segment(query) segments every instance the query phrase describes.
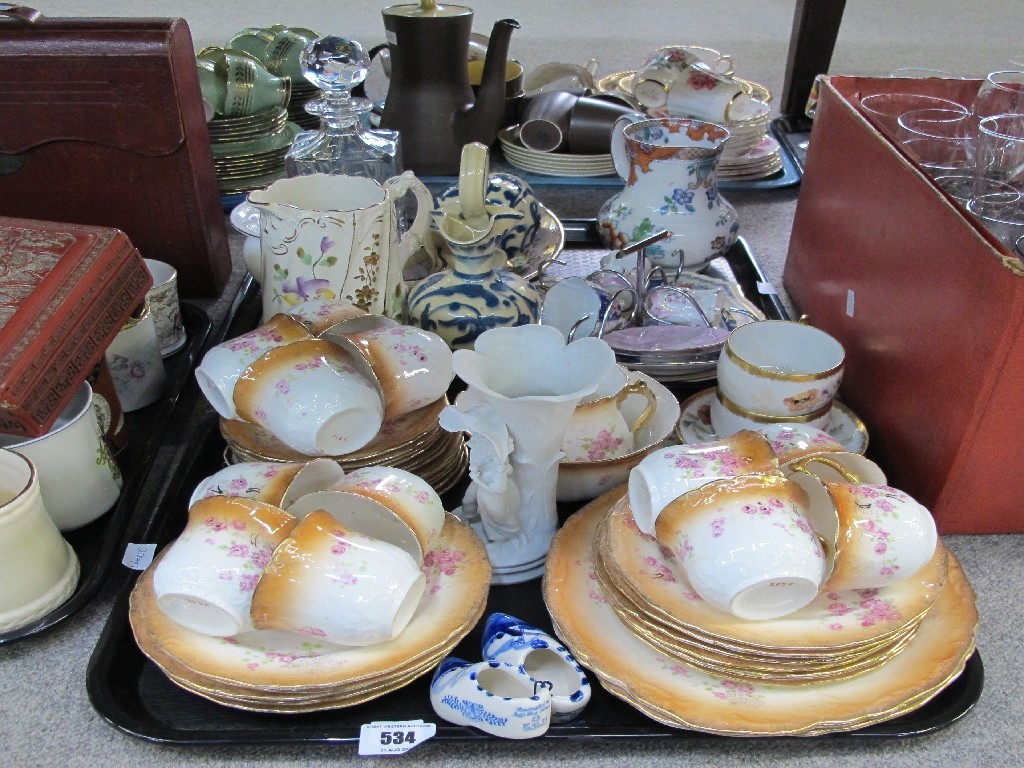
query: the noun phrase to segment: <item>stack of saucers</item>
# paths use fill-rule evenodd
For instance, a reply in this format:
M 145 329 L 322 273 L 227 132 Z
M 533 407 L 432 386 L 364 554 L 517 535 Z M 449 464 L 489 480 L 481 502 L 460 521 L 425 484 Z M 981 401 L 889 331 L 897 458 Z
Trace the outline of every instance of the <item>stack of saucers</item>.
M 558 634 L 577 659 L 596 673 L 607 690 L 658 721 L 670 726 L 730 736 L 819 735 L 856 729 L 896 717 L 923 705 L 959 675 L 974 650 L 977 616 L 974 594 L 954 556 L 940 542 L 931 560 L 912 577 L 883 588 L 824 591 L 804 608 L 776 619 L 746 620 L 712 607 L 692 587 L 681 564 L 685 551 L 677 552 L 639 530 L 623 485 L 594 500 L 566 522 L 551 545 L 544 582 L 544 597 Z
M 138 579 L 130 600 L 129 619 L 138 646 L 175 684 L 206 699 L 237 709 L 278 713 L 312 712 L 353 706 L 392 692 L 431 671 L 475 625 L 485 609 L 491 570 L 482 543 L 470 528 L 449 514 L 432 548 L 423 555 L 423 572 L 427 580 L 423 596 L 406 628 L 395 639 L 366 646 L 343 646 L 332 644 L 315 635 L 256 629 L 229 637 L 216 637 L 195 632 L 170 619 L 157 605 L 153 578 L 159 559 Z
M 221 194 L 240 193 L 265 186 L 284 175 L 284 156 L 300 129 L 298 125 L 289 121 L 289 113 L 284 107 L 278 107 L 242 117 L 216 117 L 207 124 L 214 160 L 215 172 Z
M 505 159 L 513 166 L 532 173 L 543 175 L 574 177 L 593 177 L 611 175 L 616 172 L 611 154 L 576 154 L 552 152 L 541 152 L 527 148 L 518 140 L 518 126 L 510 126 L 499 132 L 498 137 Z
M 346 472 L 363 467 L 384 465 L 403 469 L 419 476 L 440 494 L 454 487 L 462 477 L 468 465 L 468 453 L 462 432 L 447 432 L 439 426 L 438 417 L 448 401 L 443 397 L 435 402 L 404 415 L 384 422 L 375 439 L 361 449 L 348 454 L 333 457 Z M 240 420 L 220 418 L 220 430 L 228 446 L 227 459 L 233 463 L 248 461 L 266 461 L 283 462 L 306 461 L 310 459 L 289 447 L 263 427 Z

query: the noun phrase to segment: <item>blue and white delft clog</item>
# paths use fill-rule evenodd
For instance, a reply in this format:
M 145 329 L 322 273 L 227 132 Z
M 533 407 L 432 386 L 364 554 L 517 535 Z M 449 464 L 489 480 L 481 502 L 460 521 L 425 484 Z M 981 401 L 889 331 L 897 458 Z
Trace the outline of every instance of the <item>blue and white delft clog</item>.
M 538 684 L 550 690 L 552 702 L 552 723 L 568 722 L 578 716 L 590 700 L 591 686 L 581 667 L 565 647 L 555 638 L 535 627 L 507 614 L 496 612 L 489 616 L 484 627 L 482 647 L 484 659 L 503 662 L 517 667 Z
M 550 723 L 552 707 L 550 691 L 532 679 L 519 668 L 497 661 L 470 662 L 454 657 L 447 657 L 437 667 L 430 688 L 430 699 L 432 707 L 439 717 L 456 724 L 472 726 L 492 735 L 513 739 L 527 739 L 544 735 Z

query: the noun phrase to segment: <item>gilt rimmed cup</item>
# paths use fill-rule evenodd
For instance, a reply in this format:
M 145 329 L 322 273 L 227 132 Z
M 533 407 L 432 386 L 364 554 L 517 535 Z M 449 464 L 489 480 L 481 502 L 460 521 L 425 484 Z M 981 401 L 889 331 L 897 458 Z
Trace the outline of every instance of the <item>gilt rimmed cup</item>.
M 0 449 L 0 633 L 24 626 L 54 610 L 70 597 L 78 584 L 80 565 L 76 553 L 59 532 L 44 505 L 35 468 L 30 460 L 12 451 Z
M 790 476 L 805 492 L 809 499 L 809 518 L 816 532 L 827 547 L 829 572 L 822 589 L 826 591 L 885 588 L 910 578 L 932 559 L 938 540 L 935 522 L 929 510 L 903 491 L 887 486 L 822 480 L 803 471 Z
M 195 375 L 200 388 L 210 404 L 219 415 L 227 419 L 239 418 L 233 402 L 234 388 L 239 378 L 252 363 L 274 348 L 295 342 L 312 338 L 310 331 L 297 319 L 283 313 L 273 316 L 270 320 L 251 331 L 223 342 L 209 349 L 195 370 Z
M 831 403 L 842 381 L 845 352 L 840 342 L 824 331 L 803 323 L 778 320 L 768 320 L 739 326 L 731 332 L 720 354 L 717 369 L 719 391 L 729 401 L 745 411 L 767 417 L 804 417 L 820 411 Z M 805 422 L 807 419 L 794 418 L 790 420 Z
M 719 441 L 698 445 L 680 445 L 668 446 L 646 456 L 629 474 L 628 490 L 632 512 L 639 529 L 644 533 L 653 534 L 657 520 L 666 506 L 679 496 L 713 481 L 745 474 L 767 474 L 781 476 L 777 461 L 769 443 L 763 436 L 751 431 L 745 431 Z

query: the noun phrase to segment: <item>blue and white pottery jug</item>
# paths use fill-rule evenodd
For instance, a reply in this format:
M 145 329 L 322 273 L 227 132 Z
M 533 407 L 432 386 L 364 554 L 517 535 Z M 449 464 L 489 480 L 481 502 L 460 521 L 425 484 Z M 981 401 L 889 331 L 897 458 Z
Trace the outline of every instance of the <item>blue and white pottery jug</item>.
M 505 255 L 497 246 L 497 241 L 506 230 L 504 225 L 508 220 L 522 218 L 522 213 L 506 206 L 487 205 L 487 217 L 480 228 L 472 225 L 452 207 L 434 211 L 435 225 L 451 251 L 450 266 L 417 282 L 409 292 L 407 300 L 407 322 L 441 336 L 453 349 L 472 348 L 477 337 L 490 328 L 518 326 L 537 322 L 540 298 L 535 288 L 519 275 L 499 267 L 505 263 Z
M 699 270 L 717 257 L 724 255 L 737 239 L 739 226 L 736 211 L 719 193 L 717 182 L 718 164 L 730 131 L 717 124 L 682 118 L 664 118 L 639 121 L 613 134 L 612 154 L 617 172 L 626 182 L 625 188 L 603 204 L 597 216 L 598 230 L 603 241 L 610 249 L 619 249 L 663 230 L 669 230 L 671 236 L 645 249 L 651 265 L 674 269 L 681 264 L 678 252 L 682 253 L 682 269 Z

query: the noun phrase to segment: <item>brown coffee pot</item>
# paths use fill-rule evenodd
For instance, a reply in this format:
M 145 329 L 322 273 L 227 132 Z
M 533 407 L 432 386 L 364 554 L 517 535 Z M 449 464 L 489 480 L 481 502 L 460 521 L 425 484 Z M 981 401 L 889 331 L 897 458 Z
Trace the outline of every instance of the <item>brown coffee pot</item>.
M 489 146 L 494 142 L 502 125 L 505 106 L 505 68 L 511 34 L 520 25 L 513 19 L 498 20 L 494 25 L 487 50 L 481 83 L 475 96 L 470 82 L 467 65 L 473 12 L 471 8 L 455 5 L 439 5 L 431 0 L 423 0 L 418 4 L 395 5 L 382 10 L 391 63 L 390 83 L 380 126 L 400 131 L 404 166 L 421 175 L 453 175 L 458 173 L 463 144 L 477 141 Z

